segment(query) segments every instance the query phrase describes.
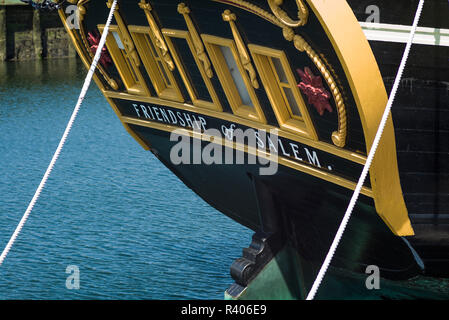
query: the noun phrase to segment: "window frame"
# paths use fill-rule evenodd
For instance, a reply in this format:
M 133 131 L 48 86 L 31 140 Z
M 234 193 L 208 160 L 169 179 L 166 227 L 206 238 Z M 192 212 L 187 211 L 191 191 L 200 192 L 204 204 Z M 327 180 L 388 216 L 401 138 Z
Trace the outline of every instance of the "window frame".
M 135 64 L 132 58 L 128 56 L 126 49 L 120 49 L 112 32 L 117 33 L 122 43 L 123 43 L 123 36 L 118 25 L 110 25 L 108 34 L 106 38 L 106 46 L 117 69 L 127 92 L 131 94 L 149 96 L 150 92 L 142 75 L 139 68 Z M 102 35 L 105 26 L 103 25 L 96 25 Z M 132 74 L 136 75 L 137 79 Z
M 266 124 L 266 120 L 265 116 L 251 82 L 241 62 L 234 40 L 228 39 L 206 34 L 202 34 L 201 36 L 212 63 L 234 114 L 246 119 Z M 246 90 L 247 90 L 253 106 L 244 105 L 233 78 L 227 66 L 227 63 L 221 51 L 220 46 L 224 46 L 229 48 L 236 63 L 245 85 Z
M 160 50 L 156 45 L 155 39 L 150 27 L 130 25 L 128 29 L 134 42 L 136 49 L 140 56 L 144 67 L 149 76 L 151 82 L 159 98 L 179 102 L 184 102 L 184 98 L 174 75 L 163 59 Z M 168 84 L 164 76 L 164 73 L 171 84 Z M 160 65 L 162 65 L 163 70 L 162 71 Z M 148 41 L 152 41 L 149 45 Z M 154 56 L 156 53 L 157 57 Z
M 304 136 L 313 140 L 318 140 L 314 125 L 310 116 L 308 110 L 301 93 L 297 85 L 297 81 L 292 71 L 286 55 L 284 51 L 274 49 L 253 44 L 249 44 L 248 47 L 272 107 L 281 128 L 294 133 Z M 286 98 L 283 88 L 286 84 L 280 81 L 272 58 L 277 58 L 280 62 L 288 82 L 288 88 L 292 90 L 295 101 L 302 116 L 300 117 L 294 114 Z
M 163 28 L 162 33 L 164 37 L 175 64 L 180 74 L 182 80 L 191 99 L 194 106 L 219 111 L 223 110 L 220 100 L 211 81 L 208 77 L 200 60 L 195 52 L 196 50 L 191 37 L 189 31 Z M 194 85 L 191 80 L 187 69 L 185 68 L 181 57 L 175 48 L 172 38 L 181 39 L 185 40 L 195 61 L 205 85 L 212 100 L 213 101 L 209 101 L 201 99 L 197 96 Z

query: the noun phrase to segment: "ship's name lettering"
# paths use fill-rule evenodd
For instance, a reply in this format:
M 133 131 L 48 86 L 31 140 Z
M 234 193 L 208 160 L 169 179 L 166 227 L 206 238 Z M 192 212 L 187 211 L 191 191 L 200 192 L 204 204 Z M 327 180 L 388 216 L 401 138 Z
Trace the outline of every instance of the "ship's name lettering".
M 330 172 L 334 168 L 330 165 L 323 166 L 319 159 L 317 151 L 316 151 L 311 148 L 292 142 L 287 141 L 276 135 L 266 134 L 261 135 L 260 131 L 253 130 L 256 144 L 259 149 L 268 151 L 271 153 L 284 157 L 293 158 L 302 162 L 307 162 L 315 167 L 322 168 L 326 167 Z M 242 129 L 238 128 L 236 124 L 232 124 L 228 127 L 222 124 L 221 130 L 226 139 L 233 141 L 238 141 L 239 139 L 235 137 L 245 137 L 244 131 Z
M 172 110 L 157 106 L 153 106 L 133 103 L 132 105 L 138 118 L 146 119 L 183 127 L 187 127 L 203 131 L 207 131 L 207 122 L 205 118 L 199 115 L 195 115 L 190 113 Z M 310 164 L 319 168 L 323 168 L 316 151 L 289 141 L 285 141 L 280 137 L 277 136 L 275 142 L 270 135 L 266 135 L 266 140 L 261 138 L 258 131 L 254 131 L 254 135 L 256 139 L 257 146 L 261 149 L 269 150 L 272 153 L 304 162 L 304 158 Z M 228 127 L 222 124 L 221 130 L 226 139 L 231 140 L 235 140 L 234 133 L 239 130 L 236 124 L 232 124 Z M 333 170 L 332 166 L 324 166 L 331 171 Z
M 157 106 L 153 106 L 138 104 L 132 104 L 138 118 L 144 118 L 150 120 L 166 123 L 173 125 L 178 125 L 182 127 L 188 127 L 201 130 L 206 130 L 206 120 L 201 116 L 179 111 L 174 111 Z

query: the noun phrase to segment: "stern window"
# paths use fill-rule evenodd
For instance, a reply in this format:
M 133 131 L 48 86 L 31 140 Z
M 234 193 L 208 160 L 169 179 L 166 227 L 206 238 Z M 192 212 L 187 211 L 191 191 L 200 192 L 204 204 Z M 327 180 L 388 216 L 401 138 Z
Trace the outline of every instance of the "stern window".
M 113 61 L 117 68 L 124 85 L 129 94 L 148 95 L 149 92 L 142 75 L 139 69 L 128 55 L 122 41 L 122 37 L 118 25 L 110 25 L 110 32 L 107 37 L 106 41 L 106 45 Z M 102 34 L 105 25 L 99 25 L 98 28 Z
M 221 84 L 234 114 L 255 121 L 266 123 L 266 119 L 258 101 L 256 94 L 249 78 L 240 60 L 234 41 L 232 40 L 209 35 L 202 35 L 205 45 L 216 71 Z
M 163 29 L 162 31 L 174 61 L 178 69 L 185 86 L 194 106 L 220 111 L 222 111 L 222 107 L 211 81 L 208 76 L 203 64 L 195 53 L 196 50 L 190 35 L 187 31 L 168 29 Z
M 180 102 L 184 102 L 184 99 L 173 74 L 166 62 L 164 60 L 163 55 L 159 47 L 156 46 L 156 41 L 151 32 L 150 27 L 134 26 L 129 26 L 129 30 L 134 41 L 145 68 L 155 89 L 159 98 Z
M 248 46 L 266 91 L 269 99 L 281 128 L 310 138 L 316 140 L 318 139 L 312 122 L 301 94 L 297 85 L 297 80 L 294 75 L 289 64 L 285 53 L 282 51 L 251 44 Z

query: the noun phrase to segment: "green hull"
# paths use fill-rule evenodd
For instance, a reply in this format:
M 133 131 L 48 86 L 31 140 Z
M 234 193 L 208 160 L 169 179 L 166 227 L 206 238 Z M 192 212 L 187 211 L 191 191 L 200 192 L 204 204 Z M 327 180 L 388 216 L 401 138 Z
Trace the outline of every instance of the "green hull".
M 404 281 L 396 281 L 380 278 L 377 288 L 372 288 L 370 279 L 371 273 L 363 274 L 352 273 L 345 270 L 330 267 L 315 298 L 319 300 L 352 300 L 419 299 L 444 300 L 449 299 L 449 279 L 440 279 L 420 276 Z M 235 284 L 225 292 L 225 300 L 285 300 L 304 299 L 316 276 L 318 268 L 307 264 L 300 258 L 296 252 L 289 247 L 284 247 L 272 260 L 268 262 L 256 276 L 244 287 Z M 241 290 L 235 289 L 237 285 Z

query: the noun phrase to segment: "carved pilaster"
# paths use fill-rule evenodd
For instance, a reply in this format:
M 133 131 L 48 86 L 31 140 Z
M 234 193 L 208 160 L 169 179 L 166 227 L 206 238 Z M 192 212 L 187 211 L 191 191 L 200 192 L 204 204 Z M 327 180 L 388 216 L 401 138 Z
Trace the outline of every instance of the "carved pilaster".
M 125 48 L 126 53 L 128 54 L 133 61 L 137 68 L 138 67 L 140 66 L 140 60 L 135 47 L 133 41 L 125 23 L 124 22 L 119 12 L 119 9 L 118 4 L 114 13 L 114 16 L 119 28 L 122 37 L 122 41 Z M 108 0 L 107 4 L 108 8 L 111 8 L 113 2 L 112 0 Z
M 152 8 L 150 4 L 145 0 L 140 0 L 139 7 L 144 11 L 152 33 L 156 41 L 156 45 L 161 51 L 163 60 L 168 66 L 171 71 L 175 70 L 175 65 L 171 57 L 170 58 L 169 50 L 157 23 L 151 12 Z
M 243 40 L 235 24 L 236 19 L 236 15 L 229 10 L 225 10 L 222 15 L 224 21 L 229 22 L 239 55 L 241 63 L 248 73 L 253 87 L 257 89 L 260 87 L 257 80 L 257 76 L 251 60 L 250 56 Z
M 199 60 L 203 63 L 203 67 L 206 74 L 209 78 L 213 78 L 213 73 L 210 60 L 207 55 L 202 41 L 189 15 L 190 9 L 183 3 L 178 4 L 178 13 L 182 14 L 186 22 L 189 33 L 192 39 L 192 41 L 195 47 L 196 54 Z
M 91 47 L 87 39 L 86 31 L 82 22 L 87 11 L 84 5 L 91 0 L 69 0 L 69 4 L 70 3 L 77 5 L 78 11 L 79 24 L 79 28 L 78 32 L 75 32 L 75 29 L 68 25 L 66 14 L 62 6 L 58 11 L 59 15 L 65 26 L 67 32 L 72 40 L 74 45 L 78 48 L 78 52 L 85 63 L 91 65 L 94 55 L 91 50 Z M 116 80 L 109 76 L 105 69 L 98 63 L 97 69 L 111 88 L 117 90 L 119 87 Z

